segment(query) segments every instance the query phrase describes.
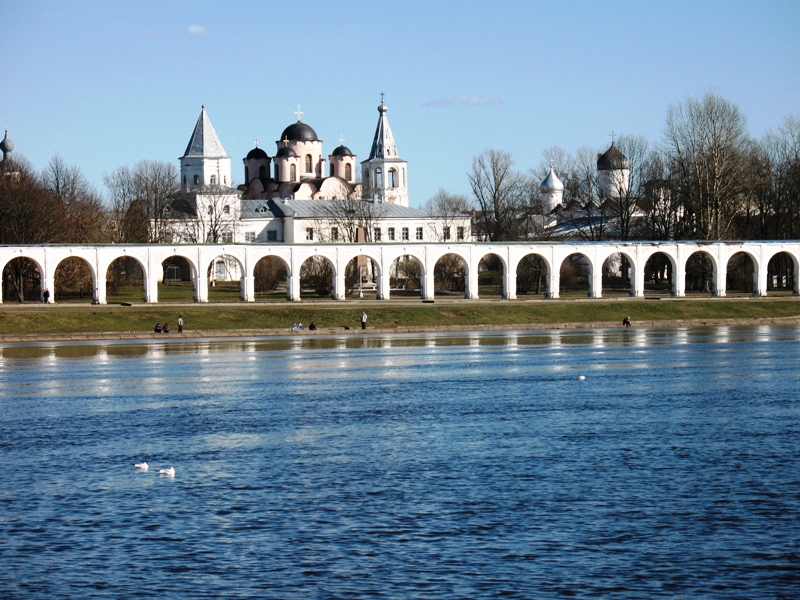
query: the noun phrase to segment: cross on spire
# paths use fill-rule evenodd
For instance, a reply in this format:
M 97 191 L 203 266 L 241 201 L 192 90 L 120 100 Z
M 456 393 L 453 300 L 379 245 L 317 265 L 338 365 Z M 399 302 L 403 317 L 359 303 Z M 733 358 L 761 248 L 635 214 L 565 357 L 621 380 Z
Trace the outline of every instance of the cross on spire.
M 381 104 L 384 104 L 384 101 L 385 93 L 383 92 L 380 93 L 381 99 Z
M 301 111 L 300 106 L 298 103 L 298 108 L 295 114 L 297 117 L 299 122 L 301 119 L 301 117 L 304 113 Z
M 256 147 L 258 147 L 258 142 L 259 144 L 258 138 L 256 137 L 254 142 Z
M 614 144 L 615 140 L 615 135 L 616 135 L 613 130 L 612 130 L 611 134 L 609 134 L 612 139 L 612 145 Z

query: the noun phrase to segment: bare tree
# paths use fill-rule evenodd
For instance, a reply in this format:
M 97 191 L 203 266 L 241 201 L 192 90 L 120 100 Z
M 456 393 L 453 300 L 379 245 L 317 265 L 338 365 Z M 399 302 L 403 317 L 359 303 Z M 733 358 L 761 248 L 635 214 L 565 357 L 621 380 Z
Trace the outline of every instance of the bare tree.
M 746 128 L 746 118 L 732 102 L 710 93 L 701 100 L 689 98 L 686 102 L 669 108 L 664 135 L 665 148 L 669 159 L 670 174 L 676 193 L 680 196 L 691 224 L 691 236 L 706 239 L 729 239 L 735 232 L 735 222 L 745 209 L 742 193 L 747 152 L 750 143 Z
M 178 198 L 172 205 L 173 229 L 184 241 L 207 243 L 230 243 L 236 240 L 236 233 L 241 217 L 241 204 L 238 192 L 231 188 L 212 183 Z
M 472 170 L 467 175 L 475 198 L 479 207 L 481 224 L 488 241 L 506 241 L 522 239 L 526 236 L 526 224 L 531 199 L 534 197 L 533 181 L 528 176 L 513 169 L 514 163 L 510 153 L 491 149 L 473 158 Z
M 77 166 L 68 166 L 60 155 L 55 155 L 41 173 L 41 182 L 62 205 L 64 212 L 64 219 L 58 241 L 66 241 L 75 243 L 107 241 L 105 214 L 99 194 Z
M 374 231 L 388 211 L 387 204 L 357 197 L 355 193 L 351 193 L 341 200 L 318 201 L 314 203 L 314 218 L 319 239 L 324 242 L 340 242 L 349 243 L 374 241 Z
M 431 238 L 437 241 L 443 242 L 457 239 L 457 227 L 466 227 L 465 222 L 475 209 L 475 205 L 466 195 L 452 194 L 445 190 L 440 188 L 435 195 L 426 202 L 423 209 L 429 217 L 436 220 L 429 223 Z

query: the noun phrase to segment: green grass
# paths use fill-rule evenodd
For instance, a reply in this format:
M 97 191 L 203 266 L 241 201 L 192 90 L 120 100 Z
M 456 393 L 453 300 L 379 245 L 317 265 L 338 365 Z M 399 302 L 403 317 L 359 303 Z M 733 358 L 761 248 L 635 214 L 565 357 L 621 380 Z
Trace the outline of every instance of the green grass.
M 490 301 L 441 301 L 431 304 L 413 300 L 361 303 L 352 299 L 344 302 L 253 303 L 171 305 L 167 304 L 123 306 L 117 305 L 58 304 L 50 305 L 32 304 L 20 305 L 7 303 L 0 305 L 0 334 L 45 334 L 95 332 L 150 332 L 156 322 L 169 322 L 175 332 L 178 314 L 183 314 L 186 330 L 287 329 L 295 322 L 301 321 L 306 325 L 313 320 L 321 328 L 359 327 L 359 315 L 362 309 L 369 314 L 369 328 L 454 325 L 469 326 L 619 322 L 626 315 L 635 321 L 675 320 L 746 319 L 790 317 L 800 316 L 800 298 L 785 297 L 781 298 L 685 299 L 668 299 L 657 301 L 646 299 L 609 300 L 605 299 Z

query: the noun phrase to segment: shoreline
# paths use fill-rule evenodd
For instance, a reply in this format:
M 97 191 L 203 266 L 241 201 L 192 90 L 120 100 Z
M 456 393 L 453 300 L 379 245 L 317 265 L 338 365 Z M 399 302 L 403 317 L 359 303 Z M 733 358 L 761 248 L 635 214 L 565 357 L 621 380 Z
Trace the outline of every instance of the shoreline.
M 133 340 L 186 341 L 209 339 L 271 337 L 383 335 L 417 333 L 508 331 L 572 330 L 591 329 L 626 329 L 619 321 L 598 321 L 594 322 L 566 322 L 517 324 L 411 326 L 360 329 L 356 327 L 347 329 L 340 327 L 320 328 L 315 331 L 304 329 L 297 331 L 290 328 L 190 330 L 179 333 L 174 331 L 167 334 L 151 332 L 123 332 L 49 333 L 21 334 L 0 334 L 0 344 L 18 344 L 58 342 L 129 341 Z M 800 316 L 784 317 L 675 319 L 633 321 L 631 329 L 724 326 L 780 325 L 800 325 Z

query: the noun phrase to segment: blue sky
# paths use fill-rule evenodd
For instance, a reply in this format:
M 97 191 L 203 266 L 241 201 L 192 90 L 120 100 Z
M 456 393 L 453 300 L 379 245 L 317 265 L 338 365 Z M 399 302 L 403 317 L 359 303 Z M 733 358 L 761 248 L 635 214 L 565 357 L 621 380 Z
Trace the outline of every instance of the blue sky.
M 411 206 L 420 206 L 441 187 L 455 193 L 470 193 L 466 175 L 474 156 L 491 147 L 510 152 L 521 171 L 540 165 L 543 150 L 557 145 L 572 153 L 582 146 L 599 148 L 610 144 L 610 132 L 645 136 L 650 142 L 659 142 L 668 106 L 712 92 L 737 104 L 747 117 L 752 136 L 780 127 L 786 115 L 800 116 L 800 0 L 632 2 L 596 1 L 329 2 L 217 1 L 188 0 L 88 1 L 3 0 L 0 4 L 0 37 L 3 41 L 3 59 L 0 63 L 0 122 L 6 122 L 17 151 L 41 169 L 56 152 L 80 168 L 102 192 L 102 174 L 142 159 L 174 161 L 183 153 L 203 103 L 232 162 L 235 182 L 243 179 L 242 159 L 256 140 L 272 156 L 281 130 L 296 120 L 297 105 L 324 143 L 325 156 L 338 145 L 340 136 L 361 161 L 367 157 L 377 121 L 380 92 L 385 92 L 389 119 L 401 157 L 408 161 Z

